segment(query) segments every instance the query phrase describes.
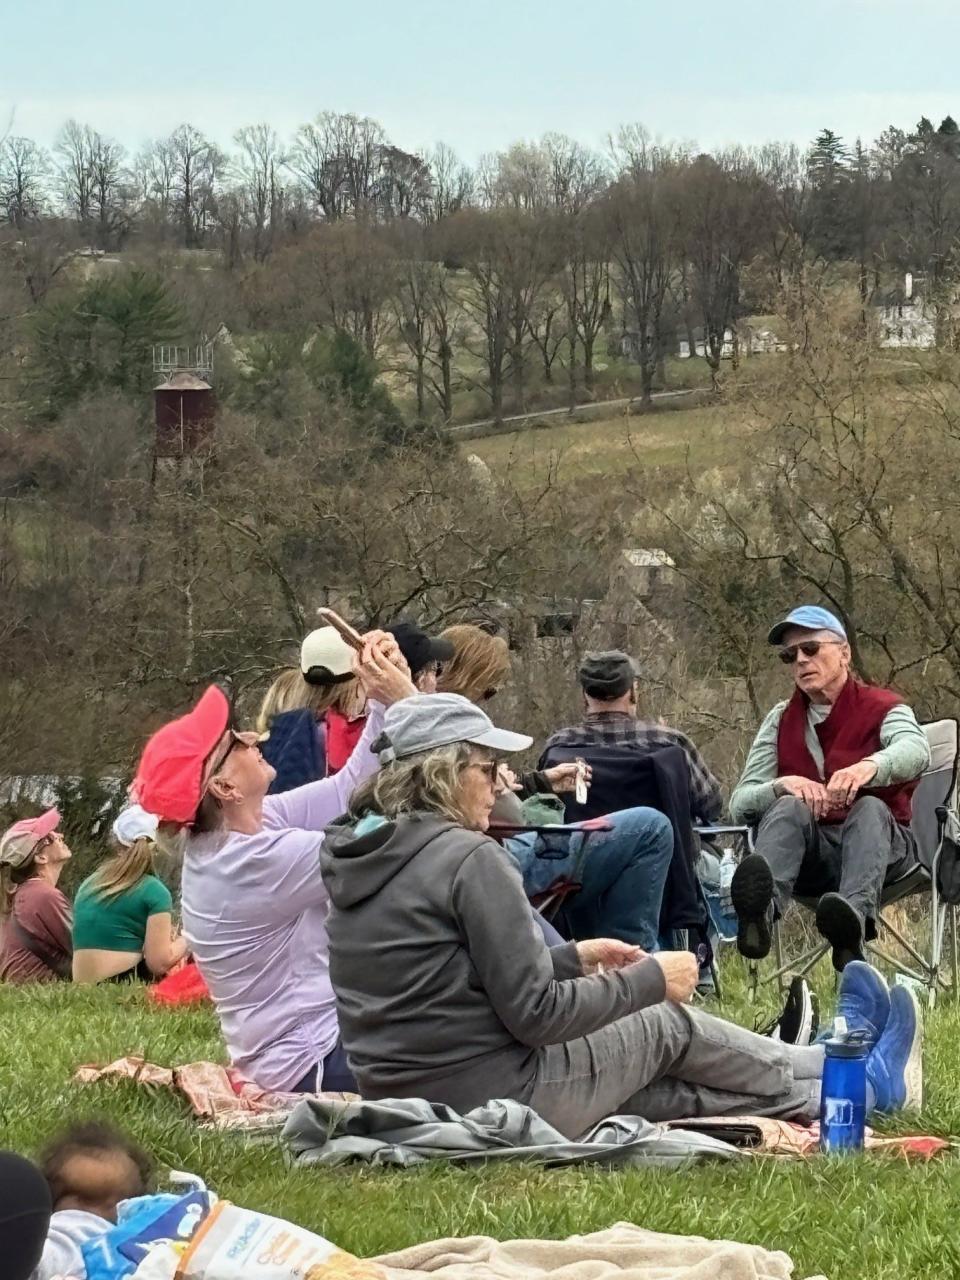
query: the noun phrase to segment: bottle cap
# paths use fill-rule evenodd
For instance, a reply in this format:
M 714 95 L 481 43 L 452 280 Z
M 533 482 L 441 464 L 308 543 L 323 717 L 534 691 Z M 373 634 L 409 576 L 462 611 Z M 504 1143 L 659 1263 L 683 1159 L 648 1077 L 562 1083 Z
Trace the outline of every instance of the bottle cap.
M 869 1047 L 866 1030 L 860 1029 L 848 1031 L 844 1019 L 838 1018 L 835 1023 L 833 1036 L 824 1042 L 824 1046 L 827 1056 L 841 1058 L 854 1058 L 865 1057 L 869 1051 Z

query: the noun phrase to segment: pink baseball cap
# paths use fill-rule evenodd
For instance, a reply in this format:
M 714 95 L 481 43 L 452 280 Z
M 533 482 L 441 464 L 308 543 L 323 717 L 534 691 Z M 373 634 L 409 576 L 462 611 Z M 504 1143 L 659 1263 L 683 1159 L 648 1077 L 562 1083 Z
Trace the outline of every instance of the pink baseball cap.
M 0 838 L 0 865 L 7 865 L 15 869 L 24 865 L 29 859 L 40 842 L 57 830 L 61 821 L 61 814 L 53 808 L 36 817 L 20 820 L 12 825 Z
M 230 704 L 223 690 L 213 684 L 207 689 L 193 709 L 185 715 L 161 727 L 148 741 L 143 751 L 130 792 L 131 799 L 162 821 L 188 825 L 195 817 L 202 798 L 204 765 L 229 726 Z

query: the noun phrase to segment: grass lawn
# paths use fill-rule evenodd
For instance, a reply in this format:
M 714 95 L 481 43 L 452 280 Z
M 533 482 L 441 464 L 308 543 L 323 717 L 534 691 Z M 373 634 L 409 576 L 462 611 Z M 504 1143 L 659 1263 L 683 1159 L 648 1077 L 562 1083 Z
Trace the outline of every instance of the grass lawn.
M 607 418 L 582 422 L 560 422 L 553 426 L 464 441 L 459 446 L 465 454 L 476 454 L 496 470 L 506 470 L 533 483 L 555 462 L 562 479 L 614 475 L 641 465 L 679 471 L 686 470 L 688 456 L 694 472 L 725 465 L 737 456 L 739 440 L 745 431 L 745 408 L 734 404 L 710 404 L 699 407 L 660 409 L 646 415 L 618 413 Z
M 522 1167 L 394 1172 L 330 1171 L 291 1168 L 277 1145 L 255 1145 L 236 1135 L 216 1135 L 197 1127 L 177 1098 L 120 1081 L 80 1087 L 69 1083 L 74 1067 L 137 1052 L 162 1066 L 223 1056 L 215 1020 L 208 1010 L 174 1013 L 150 1009 L 140 989 L 75 990 L 68 987 L 22 990 L 0 987 L 0 1146 L 31 1154 L 66 1121 L 103 1114 L 126 1128 L 154 1152 L 161 1163 L 198 1172 L 225 1197 L 300 1222 L 357 1254 L 368 1255 L 442 1235 L 483 1233 L 501 1237 L 558 1236 L 595 1230 L 624 1219 L 657 1230 L 736 1238 L 790 1251 L 800 1276 L 868 1277 L 872 1280 L 926 1280 L 960 1273 L 960 1247 L 949 1232 L 950 1205 L 960 1198 L 960 1161 L 952 1154 L 926 1165 L 910 1165 L 890 1156 L 831 1162 L 787 1163 L 769 1159 L 667 1172 L 546 1171 Z M 948 1002 L 928 1017 L 926 1105 L 921 1117 L 908 1117 L 902 1127 L 947 1136 L 960 1132 L 960 1013 Z M 751 1025 L 755 1011 L 745 1003 L 740 962 L 732 956 L 725 963 L 728 984 L 726 1012 Z M 829 1002 L 829 973 L 820 970 Z

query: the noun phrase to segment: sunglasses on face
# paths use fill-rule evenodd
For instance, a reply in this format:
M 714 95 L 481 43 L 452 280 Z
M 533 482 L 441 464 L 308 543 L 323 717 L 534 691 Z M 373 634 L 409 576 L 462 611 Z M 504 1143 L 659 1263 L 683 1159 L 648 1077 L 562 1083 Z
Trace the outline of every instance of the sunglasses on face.
M 488 702 L 497 696 L 500 690 L 496 688 L 492 688 L 484 691 L 480 701 L 484 702 Z
M 490 786 L 493 787 L 497 785 L 499 773 L 499 763 L 496 761 L 484 761 L 486 762 L 474 761 L 464 767 L 469 768 L 474 768 L 482 772 L 485 776 Z
M 259 748 L 261 738 L 259 734 L 253 731 L 240 732 L 231 730 L 231 740 L 226 750 L 218 761 L 210 771 L 209 778 L 213 777 L 222 770 L 231 754 L 239 746 L 246 748 Z
M 802 654 L 807 657 L 814 657 L 822 647 L 843 643 L 839 641 L 816 641 L 812 640 L 780 648 L 778 656 L 784 664 L 791 665 L 796 662 L 798 656 Z

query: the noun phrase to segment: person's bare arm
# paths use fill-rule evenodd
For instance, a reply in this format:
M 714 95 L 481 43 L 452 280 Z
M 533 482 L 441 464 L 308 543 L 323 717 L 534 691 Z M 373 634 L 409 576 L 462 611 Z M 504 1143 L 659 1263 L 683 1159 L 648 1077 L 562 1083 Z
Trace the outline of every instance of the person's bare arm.
M 172 937 L 172 916 L 165 912 L 157 912 L 149 917 L 147 921 L 143 952 L 144 960 L 152 973 L 157 976 L 162 976 L 183 959 L 187 951 L 186 941 L 180 936 Z

